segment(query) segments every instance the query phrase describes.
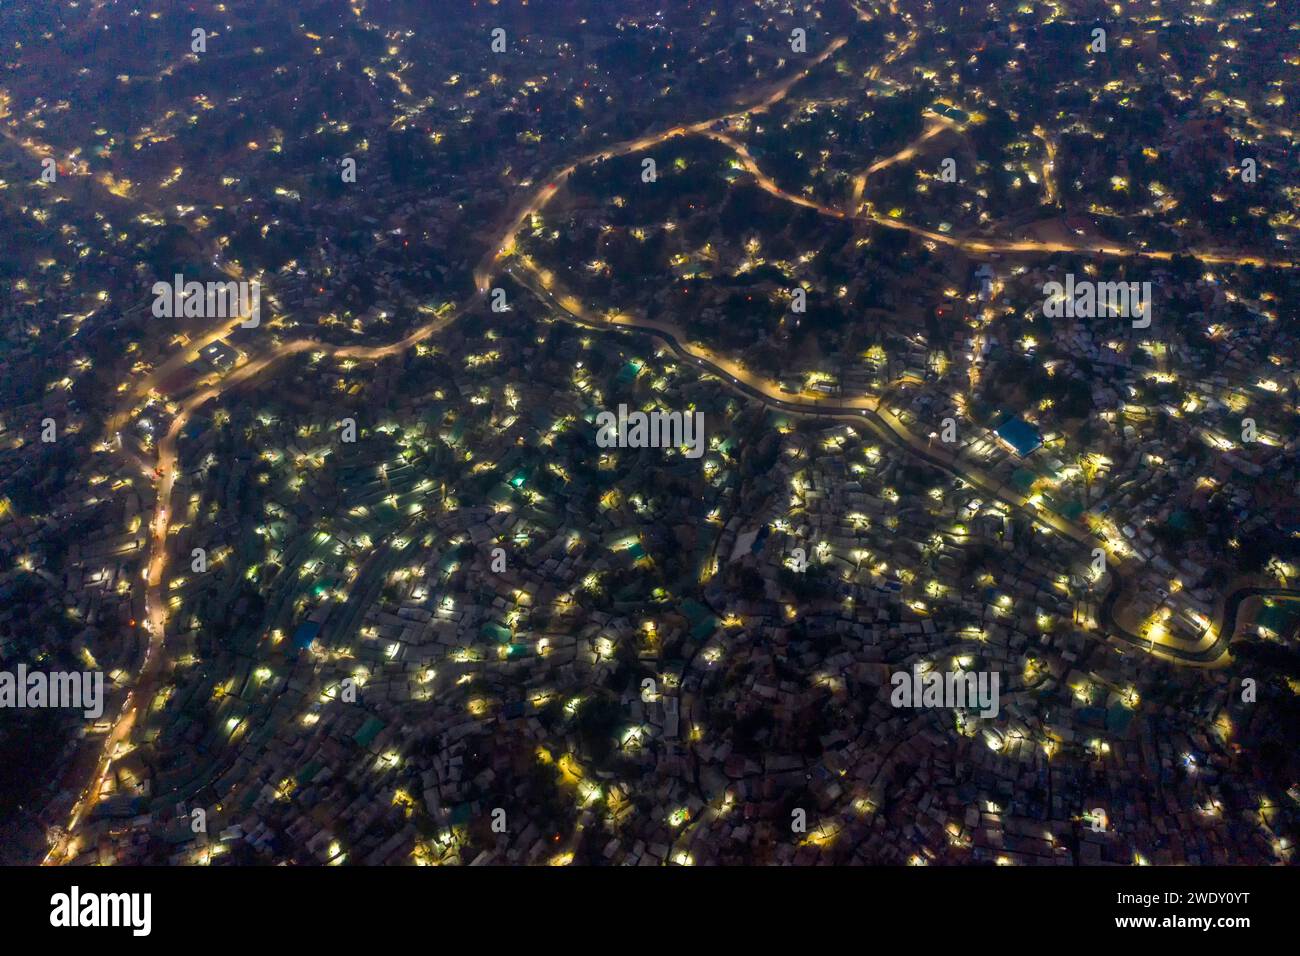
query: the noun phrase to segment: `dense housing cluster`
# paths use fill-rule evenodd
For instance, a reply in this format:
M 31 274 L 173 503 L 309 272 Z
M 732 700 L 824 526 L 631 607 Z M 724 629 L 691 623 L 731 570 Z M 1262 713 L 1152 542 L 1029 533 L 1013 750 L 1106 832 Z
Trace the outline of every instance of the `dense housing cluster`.
M 1296 330 L 1300 22 L 1282 1 L 1138 0 L 1068 12 L 1056 3 L 856 2 L 450 4 L 435 25 L 419 2 L 13 3 L 0 20 L 0 211 L 9 230 L 0 313 L 0 664 L 106 672 L 105 714 L 0 711 L 0 844 L 8 861 L 207 864 L 1291 863 L 1300 804 L 1297 728 L 1300 535 Z M 150 289 L 174 279 L 258 284 L 261 313 L 158 316 Z M 598 441 L 600 415 L 621 408 L 701 417 L 704 449 Z M 897 704 L 899 675 L 996 674 L 996 706 Z

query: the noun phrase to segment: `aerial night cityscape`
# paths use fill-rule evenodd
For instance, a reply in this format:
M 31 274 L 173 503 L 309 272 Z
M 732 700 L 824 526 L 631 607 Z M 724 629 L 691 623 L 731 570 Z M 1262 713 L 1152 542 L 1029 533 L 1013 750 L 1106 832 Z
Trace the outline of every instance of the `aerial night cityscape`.
M 22 922 L 148 936 L 148 908 L 96 889 L 206 886 L 186 872 L 259 868 L 257 895 L 294 891 L 298 871 L 333 866 L 860 868 L 856 892 L 934 895 L 919 867 L 984 908 L 1007 906 L 992 868 L 1058 868 L 1015 884 L 1029 901 L 1083 886 L 1100 926 L 1250 929 L 1249 887 L 1296 864 L 1300 792 L 1300 3 L 1266 0 L 2 0 L 0 26 L 0 865 L 36 895 Z

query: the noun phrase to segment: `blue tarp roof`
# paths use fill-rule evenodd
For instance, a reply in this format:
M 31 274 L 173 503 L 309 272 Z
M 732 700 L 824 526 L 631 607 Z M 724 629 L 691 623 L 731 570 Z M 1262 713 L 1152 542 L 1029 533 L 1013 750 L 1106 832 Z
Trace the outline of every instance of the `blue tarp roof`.
M 1012 446 L 1021 457 L 1027 456 L 1042 445 L 1042 439 L 1038 430 L 1021 419 L 1015 416 L 1011 416 L 995 429 L 997 435 Z
M 304 621 L 298 625 L 293 635 L 293 640 L 294 646 L 300 649 L 307 649 L 320 632 L 321 626 L 318 622 L 308 621 Z

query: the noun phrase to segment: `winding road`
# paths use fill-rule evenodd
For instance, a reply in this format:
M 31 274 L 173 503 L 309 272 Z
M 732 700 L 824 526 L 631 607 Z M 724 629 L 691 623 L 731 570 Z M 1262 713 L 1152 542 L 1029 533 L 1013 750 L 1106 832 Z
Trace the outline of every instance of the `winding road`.
M 51 847 L 45 863 L 60 863 L 76 856 L 76 829 L 100 800 L 119 747 L 127 745 L 141 705 L 151 701 L 166 667 L 166 608 L 162 592 L 168 557 L 166 543 L 171 524 L 170 503 L 178 462 L 177 443 L 186 423 L 198 408 L 240 385 L 254 381 L 285 358 L 305 353 L 374 361 L 397 355 L 441 330 L 482 302 L 501 263 L 514 257 L 516 237 L 530 217 L 544 209 L 575 170 L 583 165 L 644 151 L 679 136 L 706 135 L 730 148 L 759 186 L 775 196 L 836 218 L 867 221 L 970 253 L 1075 253 L 1172 259 L 1175 253 L 1131 249 L 1113 244 L 1077 244 L 948 236 L 891 218 L 847 212 L 783 190 L 761 170 L 744 144 L 716 128 L 719 123 L 769 110 L 787 97 L 791 89 L 848 42 L 844 35 L 834 39 L 802 69 L 774 85 L 745 108 L 608 146 L 559 169 L 506 216 L 506 227 L 474 271 L 475 294 L 456 309 L 422 325 L 398 341 L 383 346 L 335 345 L 308 338 L 283 342 L 184 398 L 158 448 L 157 498 L 149 535 L 150 552 L 145 569 L 148 645 L 133 685 L 105 740 L 95 772 L 72 811 L 66 837 Z M 1036 523 L 1087 548 L 1103 546 L 1091 533 L 1051 512 L 1040 509 L 963 458 L 920 439 L 873 397 L 838 403 L 783 397 L 776 385 L 759 379 L 737 362 L 686 341 L 681 331 L 668 324 L 621 315 L 609 320 L 590 315 L 571 295 L 557 293 L 534 266 L 521 267 L 517 256 L 504 271 L 567 318 L 584 327 L 649 334 L 665 342 L 682 361 L 712 375 L 742 396 L 795 414 L 851 421 L 1024 513 Z M 1242 598 L 1226 601 L 1217 639 L 1206 648 L 1190 648 L 1180 642 L 1155 644 L 1120 627 L 1112 615 L 1126 569 L 1117 561 L 1106 603 L 1110 630 L 1123 641 L 1169 659 L 1202 666 L 1224 663 L 1231 632 L 1228 609 L 1234 616 Z M 108 420 L 113 431 L 128 423 L 138 402 L 153 393 L 169 373 L 193 359 L 196 349 L 191 343 L 132 385 L 118 411 Z M 1206 262 L 1291 268 L 1296 263 L 1220 251 L 1184 252 Z M 951 124 L 934 123 L 912 145 L 868 167 L 859 180 L 892 163 L 911 158 L 926 141 Z M 193 340 L 204 345 L 225 337 L 239 320 L 225 319 Z M 902 49 L 916 40 L 914 31 L 898 44 Z M 1288 596 L 1300 593 L 1251 590 Z
M 664 343 L 682 362 L 714 376 L 735 394 L 797 415 L 845 421 L 867 426 L 876 436 L 1013 507 L 1038 525 L 1067 538 L 1087 549 L 1106 549 L 1104 541 L 1052 511 L 1034 506 L 1026 496 L 1014 491 L 959 454 L 919 438 L 874 398 L 866 397 L 848 402 L 784 397 L 775 383 L 764 381 L 731 361 L 714 357 L 705 348 L 685 341 L 681 331 L 663 322 L 633 319 L 623 314 L 608 321 L 582 308 L 572 295 L 559 295 L 544 284 L 537 270 L 526 272 L 509 265 L 505 272 L 549 306 L 579 326 L 606 331 L 629 331 L 647 334 Z M 1129 589 L 1126 582 L 1139 560 L 1109 557 L 1110 583 L 1102 604 L 1103 623 L 1111 634 L 1127 644 L 1168 660 L 1195 666 L 1223 666 L 1228 663 L 1227 652 L 1241 601 L 1253 595 L 1300 601 L 1300 590 L 1277 588 L 1243 588 L 1229 595 L 1220 618 L 1205 632 L 1214 634 L 1212 641 L 1185 642 L 1168 635 L 1158 642 L 1128 630 L 1116 617 L 1114 610 L 1119 598 Z

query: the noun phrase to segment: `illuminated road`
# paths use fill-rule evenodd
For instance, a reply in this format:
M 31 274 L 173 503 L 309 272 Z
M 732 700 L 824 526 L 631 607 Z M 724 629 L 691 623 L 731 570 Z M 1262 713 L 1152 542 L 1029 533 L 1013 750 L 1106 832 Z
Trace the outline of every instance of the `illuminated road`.
M 847 37 L 836 38 L 802 70 L 789 76 L 749 106 L 687 125 L 673 126 L 658 133 L 646 135 L 598 150 L 554 172 L 538 190 L 522 203 L 514 214 L 501 241 L 486 254 L 474 271 L 475 286 L 482 292 L 487 289 L 492 273 L 499 262 L 513 251 L 516 237 L 529 217 L 541 211 L 576 170 L 583 166 L 617 157 L 644 151 L 669 140 L 687 136 L 708 133 L 713 126 L 756 113 L 764 112 L 785 99 L 791 89 L 847 42 Z
M 1041 165 L 1041 172 L 1044 188 L 1044 204 L 1056 206 L 1059 201 L 1055 174 L 1057 150 L 1055 141 L 1039 126 L 1035 126 L 1033 130 L 1034 135 L 1044 144 L 1045 152 L 1045 157 Z
M 166 609 L 161 590 L 168 559 L 166 544 L 171 522 L 170 501 L 177 468 L 177 439 L 195 410 L 241 384 L 251 382 L 285 358 L 304 353 L 319 353 L 339 358 L 377 360 L 397 355 L 446 327 L 484 299 L 497 266 L 514 253 L 516 237 L 532 215 L 543 210 L 576 169 L 590 163 L 640 152 L 677 137 L 704 134 L 729 147 L 761 188 L 778 197 L 836 218 L 868 221 L 971 253 L 1074 253 L 1171 259 L 1175 253 L 1132 250 L 1116 245 L 1055 243 L 1027 240 L 959 239 L 886 217 L 851 214 L 783 190 L 760 169 L 744 144 L 712 127 L 771 108 L 785 99 L 792 88 L 848 41 L 838 36 L 803 69 L 777 84 L 746 108 L 606 147 L 558 170 L 508 215 L 502 239 L 491 246 L 474 271 L 475 295 L 456 309 L 421 326 L 402 339 L 385 346 L 333 345 L 306 338 L 283 343 L 240 365 L 213 384 L 181 399 L 180 409 L 158 447 L 158 493 L 150 531 L 150 552 L 145 569 L 148 645 L 137 678 L 105 740 L 94 777 L 74 806 L 66 840 L 51 848 L 45 862 L 61 862 L 76 854 L 76 827 L 96 805 L 110 776 L 111 762 L 119 747 L 127 744 L 141 704 L 151 700 L 166 662 Z M 604 329 L 620 328 L 651 334 L 665 341 L 683 361 L 698 366 L 740 394 L 795 413 L 852 421 L 1023 512 L 1036 523 L 1089 548 L 1103 543 L 1081 528 L 1048 511 L 1041 510 L 955 454 L 919 439 L 873 397 L 838 403 L 809 398 L 791 399 L 781 395 L 776 384 L 759 378 L 737 362 L 688 341 L 679 329 L 668 324 L 617 316 L 608 321 L 589 315 L 571 295 L 560 296 L 542 287 L 539 274 L 527 280 L 511 269 L 515 278 L 579 324 Z M 131 418 L 130 405 L 152 395 L 166 376 L 193 360 L 199 348 L 223 338 L 241 319 L 224 319 L 130 387 L 121 410 L 109 419 L 115 430 Z M 1115 628 L 1121 638 L 1163 656 L 1193 664 L 1205 650 L 1188 651 L 1171 639 L 1154 648 L 1151 641 Z M 1185 252 L 1206 262 L 1289 267 L 1294 263 L 1235 253 Z M 921 143 L 946 127 L 938 123 L 928 128 L 916 143 L 868 168 L 863 176 L 914 156 Z M 1217 662 L 1225 659 L 1225 637 L 1211 646 Z M 914 30 L 885 62 L 890 62 L 915 40 Z
M 912 159 L 919 153 L 925 142 L 942 132 L 961 128 L 946 117 L 936 117 L 921 135 L 909 145 L 892 155 L 878 160 L 861 173 L 855 176 L 853 182 L 853 189 L 847 211 L 852 216 L 860 211 L 862 197 L 869 177 L 892 165 Z
M 377 360 L 402 353 L 453 323 L 463 312 L 478 305 L 482 297 L 477 294 L 460 307 L 421 326 L 402 339 L 386 346 L 341 346 L 308 339 L 287 342 L 272 352 L 239 366 L 215 384 L 209 385 L 184 400 L 158 447 L 157 472 L 159 476 L 154 515 L 150 523 L 150 550 L 145 572 L 145 605 L 148 640 L 145 655 L 133 686 L 105 740 L 92 780 L 74 805 L 65 840 L 51 847 L 44 863 L 60 863 L 76 853 L 75 829 L 100 800 L 111 770 L 111 762 L 121 746 L 127 743 L 137 718 L 139 706 L 152 700 L 166 661 L 166 607 L 162 587 L 168 556 L 166 541 L 171 525 L 170 501 L 178 467 L 177 440 L 195 410 L 241 384 L 252 381 L 285 358 L 304 353 L 320 353 L 339 358 Z
M 930 241 L 972 254 L 1013 253 L 1068 253 L 1122 257 L 1138 257 L 1170 262 L 1176 255 L 1184 255 L 1208 263 L 1280 268 L 1294 268 L 1296 263 L 1290 260 L 1279 260 L 1251 254 L 1216 250 L 1188 250 L 1179 252 L 1136 249 L 1113 243 L 1079 243 L 971 238 L 960 238 L 930 230 L 901 220 L 873 213 L 863 214 L 846 214 L 844 210 L 784 190 L 760 168 L 744 144 L 724 133 L 708 131 L 706 135 L 731 149 L 758 186 L 775 197 L 816 211 L 831 218 L 870 222 L 886 228 L 904 231 Z M 927 130 L 922 140 L 934 135 L 933 130 Z M 919 141 L 903 153 L 914 152 Z M 886 164 L 896 161 L 896 157 L 891 157 Z
M 719 121 L 766 110 L 785 99 L 789 90 L 848 41 L 839 36 L 799 71 L 775 85 L 748 107 L 686 126 L 678 126 L 603 149 L 557 171 L 510 215 L 502 239 L 490 248 L 474 272 L 476 294 L 452 312 L 424 324 L 399 341 L 383 346 L 336 346 L 313 340 L 292 340 L 237 367 L 227 375 L 186 399 L 158 448 L 159 481 L 146 574 L 146 616 L 150 642 L 132 691 L 107 736 L 94 776 L 74 807 L 65 840 L 51 848 L 44 862 L 57 863 L 76 853 L 75 827 L 97 804 L 110 773 L 112 757 L 120 744 L 128 740 L 137 715 L 137 701 L 150 699 L 165 657 L 166 611 L 160 588 L 167 561 L 166 539 L 170 526 L 170 500 L 176 467 L 176 440 L 194 410 L 237 385 L 252 380 L 284 358 L 305 352 L 318 352 L 340 358 L 375 360 L 398 355 L 455 321 L 462 314 L 480 304 L 488 290 L 493 268 L 513 251 L 515 238 L 530 216 L 544 208 L 562 184 L 579 166 L 617 156 L 638 152 L 673 138 L 700 133 Z M 225 337 L 242 319 L 224 319 L 132 386 L 118 412 L 110 418 L 110 431 L 116 431 L 131 418 L 132 402 L 148 398 L 169 373 L 192 361 L 200 347 Z
M 958 453 L 915 435 L 894 413 L 870 395 L 848 400 L 834 400 L 802 395 L 794 399 L 781 392 L 778 383 L 760 377 L 725 356 L 716 355 L 706 347 L 690 341 L 680 329 L 668 323 L 616 314 L 606 318 L 591 313 L 571 294 L 558 290 L 553 276 L 521 259 L 519 269 L 508 267 L 507 273 L 547 304 L 580 326 L 607 331 L 622 330 L 646 333 L 662 341 L 682 361 L 716 377 L 725 387 L 744 397 L 803 416 L 821 417 L 864 425 L 880 438 L 977 488 L 1022 513 L 1034 523 L 1071 540 L 1089 550 L 1100 548 L 1106 552 L 1111 576 L 1108 592 L 1103 598 L 1102 617 L 1110 633 L 1119 640 L 1165 660 L 1185 665 L 1219 667 L 1228 664 L 1227 648 L 1235 627 L 1236 611 L 1242 597 L 1254 594 L 1292 599 L 1300 597 L 1300 591 L 1280 588 L 1243 590 L 1230 596 L 1220 617 L 1196 641 L 1183 640 L 1167 633 L 1156 640 L 1131 632 L 1115 618 L 1114 607 L 1142 562 L 1135 556 L 1116 555 L 1104 540 L 1049 509 L 1037 507 L 1032 498 L 1009 488 Z

